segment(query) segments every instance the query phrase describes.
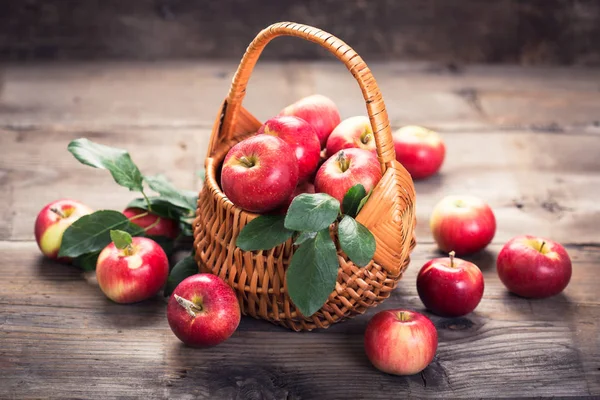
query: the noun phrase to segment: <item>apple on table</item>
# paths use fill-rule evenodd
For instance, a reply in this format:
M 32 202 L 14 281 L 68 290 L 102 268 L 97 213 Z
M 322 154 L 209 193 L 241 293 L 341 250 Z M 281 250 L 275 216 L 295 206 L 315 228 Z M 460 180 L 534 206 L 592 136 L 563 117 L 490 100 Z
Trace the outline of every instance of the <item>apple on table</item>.
M 393 138 L 396 155 L 396 159 L 404 166 L 411 175 L 413 179 L 424 179 L 438 172 L 442 165 L 445 157 L 445 146 L 443 140 L 437 132 L 420 126 L 411 125 L 400 128 L 393 133 Z

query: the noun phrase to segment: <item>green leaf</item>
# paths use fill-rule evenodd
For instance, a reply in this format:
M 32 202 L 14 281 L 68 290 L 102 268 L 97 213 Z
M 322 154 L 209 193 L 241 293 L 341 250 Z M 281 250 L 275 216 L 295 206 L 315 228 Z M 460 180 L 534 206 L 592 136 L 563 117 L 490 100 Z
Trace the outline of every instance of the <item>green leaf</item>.
M 373 190 L 371 190 L 366 196 L 362 198 L 357 209 L 356 216 L 360 212 L 370 197 L 372 193 Z
M 169 275 L 164 291 L 164 297 L 170 296 L 177 286 L 181 282 L 188 277 L 199 273 L 198 266 L 193 256 L 189 256 L 179 261 L 175 266 L 174 266 Z
M 299 245 L 307 241 L 308 240 L 314 239 L 317 234 L 317 232 L 301 232 L 297 237 L 294 242 L 295 245 Z
M 161 195 L 161 200 L 168 202 L 175 206 L 189 210 L 196 211 L 197 203 L 198 193 L 187 190 L 179 190 L 172 185 L 164 175 L 157 175 L 155 176 L 145 176 L 144 179 L 148 184 L 150 188 Z
M 342 204 L 343 213 L 350 216 L 355 217 L 358 212 L 358 208 L 362 199 L 366 196 L 366 190 L 362 184 L 356 184 L 349 189 L 345 195 L 343 199 Z
M 101 250 L 111 242 L 110 230 L 122 230 L 134 236 L 140 236 L 144 234 L 144 229 L 130 222 L 122 213 L 111 210 L 101 210 L 82 217 L 77 220 L 70 226 L 64 232 L 59 253 L 59 257 L 69 257 L 74 258 L 84 254 Z
M 249 222 L 242 230 L 238 236 L 236 242 L 236 246 L 245 251 L 266 250 L 270 249 L 288 240 L 292 236 L 293 231 L 285 228 L 284 223 L 284 216 L 276 215 L 261 215 Z
M 119 185 L 129 188 L 132 191 L 137 191 L 141 192 L 143 189 L 143 178 L 138 168 L 133 162 L 128 152 L 124 150 L 103 145 L 96 143 L 84 138 L 80 138 L 72 141 L 68 144 L 68 149 L 79 162 L 97 168 L 108 170 Z
M 313 232 L 320 231 L 326 228 L 335 221 L 340 211 L 340 205 L 338 200 L 327 194 L 323 193 L 318 193 L 314 194 L 300 194 L 294 198 L 287 212 L 285 219 L 285 228 L 298 231 L 309 231 Z
M 115 245 L 119 249 L 124 249 L 132 244 L 132 236 L 127 232 L 120 230 L 110 230 L 110 236 L 111 240 Z
M 167 256 L 170 256 L 173 252 L 175 248 L 175 242 L 173 239 L 163 236 L 149 235 L 147 236 L 150 240 L 151 239 L 161 246 L 161 247 Z
M 96 269 L 97 261 L 100 251 L 95 251 L 97 252 L 87 253 L 82 255 L 74 259 L 73 260 L 73 264 L 78 267 L 86 271 L 93 271 Z
M 150 197 L 149 200 L 152 213 L 164 218 L 179 220 L 182 216 L 186 216 L 190 214 L 189 210 L 174 205 L 160 197 Z M 144 198 L 138 198 L 131 201 L 126 208 L 140 208 L 145 210 L 149 210 L 148 204 Z
M 180 221 L 180 226 L 181 236 L 188 237 L 192 237 L 193 235 L 193 228 L 191 223 L 187 221 L 183 220 Z
M 318 232 L 314 239 L 304 242 L 295 252 L 286 274 L 286 282 L 289 295 L 292 301 L 304 316 L 310 316 L 321 308 L 335 288 L 339 265 L 335 245 L 330 236 L 327 228 Z
M 338 237 L 341 248 L 350 259 L 354 263 L 359 266 L 364 267 L 370 262 L 374 255 L 376 247 L 375 239 L 371 232 L 364 226 L 351 217 L 346 215 L 340 222 L 338 226 Z

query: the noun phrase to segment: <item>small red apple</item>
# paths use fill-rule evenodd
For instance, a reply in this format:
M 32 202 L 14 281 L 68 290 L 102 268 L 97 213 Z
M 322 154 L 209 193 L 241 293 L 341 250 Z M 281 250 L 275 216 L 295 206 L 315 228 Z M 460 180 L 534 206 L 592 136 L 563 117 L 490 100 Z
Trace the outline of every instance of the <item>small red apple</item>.
M 418 126 L 405 126 L 394 132 L 393 137 L 396 155 L 396 159 L 404 166 L 411 175 L 413 179 L 421 179 L 426 178 L 436 173 L 440 168 L 444 160 L 445 154 L 445 146 L 439 134 L 434 131 Z
M 278 214 L 286 214 L 288 209 L 292 202 L 295 197 L 301 194 L 308 193 L 312 194 L 315 193 L 315 188 L 313 184 L 309 182 L 303 182 L 298 185 L 288 199 L 285 204 L 281 206 L 278 210 Z
M 163 287 L 167 280 L 169 272 L 169 263 L 166 255 L 162 248 L 157 243 L 150 239 L 142 237 L 133 237 L 130 245 L 122 249 L 116 248 L 115 243 L 111 243 L 103 249 L 98 258 L 96 269 L 97 280 L 102 291 L 108 298 L 117 303 L 134 303 L 151 298 Z
M 256 134 L 267 134 L 278 137 L 290 145 L 294 152 L 298 161 L 298 168 L 299 182 L 305 182 L 313 175 L 317 168 L 320 160 L 320 143 L 315 131 L 311 125 L 304 120 L 294 116 L 277 116 L 265 122 L 258 130 Z
M 74 222 L 82 216 L 93 213 L 92 209 L 82 203 L 69 199 L 63 199 L 47 204 L 39 213 L 36 219 L 34 228 L 36 241 L 42 253 L 46 256 L 52 259 L 58 259 L 58 254 L 62 241 L 64 231 Z
M 332 156 L 320 167 L 315 178 L 315 188 L 316 192 L 326 193 L 339 200 L 341 203 L 347 191 L 353 186 L 357 184 L 362 184 L 367 192 L 373 189 L 381 179 L 382 175 L 380 164 L 376 156 L 370 151 L 354 148 L 348 148 L 340 151 Z
M 336 126 L 340 123 L 341 118 L 337 107 L 332 100 L 322 95 L 316 94 L 301 99 L 283 109 L 278 115 L 289 115 L 301 118 L 308 122 L 315 130 L 320 142 L 321 147 L 325 146 L 328 137 Z
M 203 273 L 191 276 L 183 280 L 175 289 L 169 300 L 167 308 L 167 316 L 169 324 L 173 332 L 181 341 L 190 346 L 200 347 L 217 345 L 230 337 L 239 325 L 241 313 L 236 295 L 232 288 L 222 279 L 215 275 Z
M 473 253 L 483 249 L 489 244 L 495 235 L 496 225 L 495 217 L 489 205 L 479 198 L 472 196 L 447 196 L 436 205 L 430 219 L 430 227 L 437 245 L 441 251 L 447 253 L 454 250 L 457 255 L 463 255 Z
M 572 272 L 572 265 L 570 257 L 563 246 L 553 241 L 528 235 L 515 237 L 505 244 L 498 255 L 497 262 L 497 270 L 501 281 L 510 291 L 520 296 L 530 298 L 543 298 L 556 295 L 563 291 L 569 283 Z
M 159 216 L 141 208 L 128 208 L 123 211 L 123 214 L 135 224 L 145 229 L 151 227 L 150 229 L 146 230 L 146 234 L 152 236 L 161 236 L 174 239 L 179 235 L 180 230 L 177 221 Z
M 437 350 L 438 340 L 437 330 L 431 321 L 423 315 L 413 311 L 396 309 L 382 311 L 376 314 L 368 323 L 365 334 L 365 350 L 368 358 L 377 369 L 390 374 L 401 375 L 411 375 L 419 373 L 429 365 L 433 359 Z
M 359 148 L 371 151 L 376 155 L 376 147 L 375 140 L 371 124 L 369 118 L 365 116 L 355 116 L 344 120 L 333 130 L 327 141 L 326 152 L 328 158 L 340 150 L 350 148 Z
M 256 135 L 242 141 L 231 148 L 225 158 L 221 174 L 221 184 L 223 192 L 235 205 L 251 212 L 261 213 L 273 210 L 285 203 L 294 190 L 298 182 L 298 165 L 296 157 L 292 148 L 280 138 L 269 135 Z
M 473 263 L 454 257 L 454 252 L 450 252 L 450 258 L 438 258 L 428 261 L 421 269 L 417 278 L 417 290 L 420 298 L 425 306 L 435 314 L 446 317 L 456 317 L 468 314 L 476 308 L 482 298 L 484 290 L 484 280 L 480 269 Z

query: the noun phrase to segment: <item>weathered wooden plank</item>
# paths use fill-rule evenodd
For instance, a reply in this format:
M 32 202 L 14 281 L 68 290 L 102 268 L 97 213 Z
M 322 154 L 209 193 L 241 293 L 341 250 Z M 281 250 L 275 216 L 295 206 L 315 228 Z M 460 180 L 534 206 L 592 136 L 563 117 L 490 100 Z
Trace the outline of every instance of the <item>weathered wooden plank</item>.
M 421 376 L 397 377 L 382 374 L 371 367 L 363 352 L 362 335 L 369 318 L 379 310 L 404 306 L 426 313 L 418 299 L 414 282 L 419 268 L 427 259 L 437 255 L 425 246 L 416 246 L 411 265 L 399 287 L 383 305 L 352 320 L 334 326 L 328 330 L 309 333 L 293 333 L 261 321 L 244 318 L 239 329 L 230 340 L 215 348 L 196 350 L 183 347 L 170 332 L 166 321 L 164 301 L 159 299 L 128 306 L 114 304 L 106 299 L 92 281 L 86 281 L 77 269 L 41 259 L 33 242 L 0 242 L 0 309 L 2 317 L 0 327 L 0 397 L 114 397 L 181 398 L 192 395 L 201 398 L 236 398 L 252 396 L 267 398 L 361 398 L 450 397 L 539 396 L 600 395 L 600 323 L 600 304 L 592 292 L 600 283 L 594 268 L 600 260 L 600 250 L 597 246 L 568 248 L 575 265 L 572 281 L 563 294 L 550 299 L 531 301 L 508 294 L 496 276 L 493 260 L 500 246 L 492 245 L 489 251 L 474 258 L 484 272 L 486 287 L 483 300 L 475 312 L 463 318 L 448 319 L 431 316 L 439 332 L 440 344 L 435 361 Z

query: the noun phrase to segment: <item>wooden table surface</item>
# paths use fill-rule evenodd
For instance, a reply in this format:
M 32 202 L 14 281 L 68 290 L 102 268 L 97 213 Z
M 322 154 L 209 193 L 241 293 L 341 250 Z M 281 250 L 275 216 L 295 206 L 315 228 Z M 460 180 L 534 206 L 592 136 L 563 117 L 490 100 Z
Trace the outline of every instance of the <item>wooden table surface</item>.
M 114 183 L 108 173 L 78 164 L 65 149 L 69 141 L 80 136 L 127 149 L 145 174 L 164 172 L 181 188 L 199 189 L 200 181 L 195 172 L 202 167 L 210 128 L 237 64 L 176 62 L 170 63 L 117 63 L 1 65 L 0 70 L 0 347 L 0 398 L 129 398 L 322 399 L 436 397 L 600 396 L 600 69 L 493 67 L 462 67 L 425 64 L 375 63 L 370 65 L 383 92 L 394 128 L 412 122 L 439 129 L 447 143 L 447 159 L 439 176 L 417 183 L 418 243 L 405 277 L 387 302 L 361 316 L 320 331 L 296 333 L 250 318 L 243 318 L 237 333 L 222 345 L 203 350 L 184 347 L 169 330 L 165 315 L 165 301 L 160 297 L 134 305 L 116 305 L 103 296 L 92 275 L 42 258 L 34 241 L 33 224 L 38 211 L 51 200 L 73 197 L 95 208 L 122 209 L 134 195 Z M 483 271 L 486 285 L 483 299 L 476 311 L 462 318 L 439 318 L 426 312 L 416 293 L 415 275 L 426 260 L 438 255 L 428 228 L 428 216 L 434 204 L 447 193 L 473 194 L 490 202 L 499 223 L 494 241 L 485 251 L 471 257 Z M 340 63 L 259 63 L 249 86 L 245 106 L 263 120 L 300 96 L 319 91 L 337 101 L 343 117 L 366 113 L 358 87 Z M 435 360 L 422 374 L 403 378 L 380 373 L 371 366 L 363 351 L 363 332 L 370 317 L 379 310 L 405 306 L 430 315 L 439 332 L 439 347 Z M 546 300 L 526 300 L 507 293 L 495 273 L 496 254 L 509 238 L 522 233 L 541 235 L 565 244 L 574 264 L 573 278 L 564 293 Z

